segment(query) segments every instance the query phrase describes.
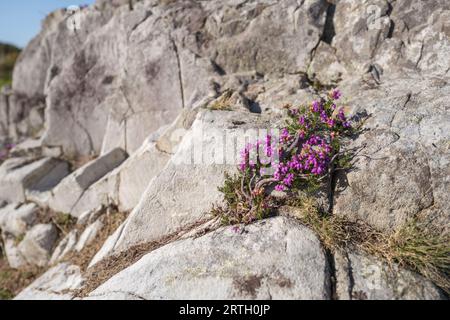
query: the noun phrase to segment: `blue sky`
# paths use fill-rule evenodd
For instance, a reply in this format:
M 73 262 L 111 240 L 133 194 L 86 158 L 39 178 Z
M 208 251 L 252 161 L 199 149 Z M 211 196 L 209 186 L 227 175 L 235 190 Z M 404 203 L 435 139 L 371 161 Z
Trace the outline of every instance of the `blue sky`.
M 0 0 L 0 42 L 10 43 L 23 48 L 40 30 L 41 22 L 47 14 L 56 9 L 67 7 L 71 5 L 92 4 L 95 0 Z

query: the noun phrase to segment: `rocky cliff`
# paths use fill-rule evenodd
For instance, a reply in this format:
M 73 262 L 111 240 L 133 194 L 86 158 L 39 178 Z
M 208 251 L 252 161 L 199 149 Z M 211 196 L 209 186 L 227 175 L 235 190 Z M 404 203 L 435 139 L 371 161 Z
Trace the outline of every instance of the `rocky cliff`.
M 450 4 L 445 0 L 335 0 L 275 1 L 237 0 L 215 1 L 184 0 L 98 1 L 94 5 L 71 12 L 60 10 L 47 17 L 40 32 L 21 53 L 14 69 L 12 87 L 3 89 L 0 95 L 0 140 L 15 144 L 5 148 L 0 169 L 0 228 L 2 232 L 3 267 L 18 270 L 32 268 L 39 277 L 26 288 L 7 289 L 18 299 L 232 299 L 440 299 L 446 297 L 444 286 L 402 264 L 389 265 L 378 257 L 350 247 L 331 251 L 314 231 L 285 213 L 249 225 L 221 226 L 210 215 L 212 207 L 224 199 L 218 188 L 224 183 L 224 172 L 235 172 L 242 134 L 253 130 L 283 127 L 286 105 L 303 105 L 322 97 L 335 86 L 343 92 L 346 116 L 361 119 L 362 131 L 346 143 L 345 148 L 363 150 L 351 170 L 334 173 L 321 205 L 333 216 L 362 222 L 381 233 L 390 234 L 417 217 L 447 238 L 450 218 L 450 102 Z M 224 150 L 223 159 L 217 159 L 217 150 Z

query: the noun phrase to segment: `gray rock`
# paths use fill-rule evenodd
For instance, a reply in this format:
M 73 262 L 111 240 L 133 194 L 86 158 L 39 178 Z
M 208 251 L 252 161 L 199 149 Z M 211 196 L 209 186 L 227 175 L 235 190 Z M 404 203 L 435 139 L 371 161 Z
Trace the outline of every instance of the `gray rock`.
M 6 258 L 10 267 L 13 268 L 17 269 L 22 267 L 26 265 L 27 263 L 25 259 L 20 251 L 17 246 L 16 239 L 15 239 L 11 237 L 7 237 L 3 236 L 3 240 L 5 253 Z
M 35 191 L 42 192 L 52 189 L 68 172 L 68 164 L 63 161 L 51 158 L 44 158 L 37 160 L 27 157 L 23 158 L 12 158 L 5 161 L 0 167 L 0 182 L 0 199 L 12 202 L 24 202 L 26 199 L 26 191 Z
M 358 157 L 353 170 L 346 174 L 340 176 L 334 202 L 334 213 L 362 219 L 381 229 L 392 229 L 402 225 L 407 219 L 419 215 L 433 221 L 434 225 L 440 228 L 449 226 L 450 199 L 448 194 L 450 173 L 448 165 L 450 161 L 449 153 L 450 123 L 447 100 L 450 95 L 450 87 L 435 80 L 422 81 L 405 79 L 391 81 L 374 90 L 357 92 L 359 86 L 349 87 L 347 95 L 354 97 L 349 103 L 351 114 L 366 113 L 370 115 L 365 124 L 365 131 L 356 139 L 348 144 L 348 148 L 363 147 L 360 151 L 363 156 Z
M 81 287 L 84 280 L 81 274 L 80 268 L 77 266 L 71 265 L 67 263 L 61 263 L 50 269 L 17 295 L 13 300 L 71 300 L 73 297 L 73 292 Z
M 157 175 L 168 161 L 171 155 L 160 151 L 156 148 L 155 143 L 147 140 L 142 146 L 117 168 L 93 184 L 85 191 L 71 211 L 73 215 L 78 216 L 83 213 L 94 210 L 102 205 L 107 205 L 113 203 L 117 205 L 121 211 L 129 211 L 135 207 L 152 178 Z
M 56 211 L 66 213 L 72 213 L 72 210 L 88 187 L 118 166 L 127 158 L 127 154 L 121 149 L 115 149 L 98 158 L 93 160 L 77 170 L 63 180 L 53 191 L 53 195 L 49 202 L 49 207 Z
M 353 252 L 348 254 L 340 255 L 335 259 L 337 282 L 336 288 L 339 299 L 370 300 L 437 300 L 444 299 L 442 292 L 433 284 L 419 275 L 407 270 L 401 269 L 395 266 L 389 266 L 363 254 Z
M 23 52 L 14 72 L 13 90 L 28 97 L 47 95 L 46 130 L 43 139 L 45 145 L 62 147 L 67 156 L 84 155 L 120 147 L 131 153 L 137 150 L 147 136 L 161 126 L 172 122 L 183 108 L 190 108 L 210 94 L 212 83 L 225 72 L 231 73 L 255 70 L 261 73 L 306 72 L 312 53 L 322 35 L 328 4 L 325 0 L 308 0 L 299 5 L 297 1 L 291 0 L 278 3 L 251 1 L 240 4 L 230 0 L 223 2 L 182 2 L 160 3 L 156 1 L 138 1 L 132 10 L 121 1 L 106 6 L 101 2 L 80 12 L 81 28 L 77 33 L 75 46 L 75 36 L 67 27 L 67 14 L 58 10 L 45 20 L 42 31 Z M 180 27 L 171 31 L 173 23 Z M 114 11 L 108 9 L 118 6 Z M 89 77 L 80 76 L 89 73 Z
M 72 230 L 64 237 L 56 247 L 53 252 L 49 262 L 50 265 L 53 265 L 60 261 L 69 253 L 73 251 L 74 248 L 77 243 L 77 234 L 78 234 L 77 230 Z
M 231 173 L 235 170 L 240 157 L 239 153 L 247 141 L 252 141 L 277 125 L 277 118 L 270 118 L 248 113 L 225 111 L 209 111 L 203 110 L 198 115 L 191 128 L 183 138 L 175 154 L 160 174 L 151 181 L 139 203 L 127 219 L 119 238 L 115 240 L 114 251 L 119 252 L 141 242 L 157 240 L 180 229 L 207 217 L 213 204 L 221 201 L 222 195 L 216 188 L 223 183 L 225 170 Z M 229 144 L 225 147 L 225 137 Z
M 39 208 L 33 203 L 23 204 L 24 205 L 12 204 L 8 205 L 0 210 L 0 228 L 3 233 L 7 233 L 15 237 L 23 236 L 26 232 L 36 221 Z
M 136 297 L 143 299 L 311 299 L 330 299 L 329 269 L 326 258 L 319 241 L 310 230 L 286 218 L 278 217 L 245 227 L 245 232 L 235 232 L 232 227 L 223 228 L 199 238 L 182 240 L 162 247 L 146 255 L 132 266 L 120 272 L 90 294 L 89 299 L 109 299 L 113 298 L 126 299 Z
M 23 239 L 18 246 L 18 249 L 29 265 L 36 265 L 42 267 L 46 266 L 50 259 L 51 253 L 56 241 L 57 237 L 57 231 L 56 227 L 52 224 L 38 224 L 28 231 Z
M 313 79 L 317 79 L 320 83 L 325 84 L 335 84 L 347 76 L 347 71 L 340 63 L 338 59 L 335 54 L 335 49 L 325 42 L 321 41 L 316 50 L 314 57 L 308 70 L 309 78 Z
M 96 221 L 87 227 L 86 228 L 80 236 L 79 239 L 74 248 L 76 251 L 80 252 L 94 240 L 103 227 L 103 223 L 99 220 Z

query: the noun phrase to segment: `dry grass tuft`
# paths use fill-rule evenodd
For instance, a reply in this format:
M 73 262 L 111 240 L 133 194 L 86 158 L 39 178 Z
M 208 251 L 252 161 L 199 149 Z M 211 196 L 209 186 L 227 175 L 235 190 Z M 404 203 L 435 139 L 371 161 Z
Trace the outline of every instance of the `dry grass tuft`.
M 79 252 L 74 251 L 64 258 L 64 260 L 72 264 L 79 266 L 82 270 L 86 270 L 87 267 L 92 259 L 95 255 L 101 248 L 109 236 L 113 234 L 118 227 L 124 222 L 128 215 L 128 213 L 123 212 L 119 212 L 116 207 L 111 207 L 104 209 L 107 212 L 103 214 L 99 218 L 103 225 L 103 226 L 97 235 L 94 241 L 88 245 Z
M 435 230 L 429 228 L 418 219 L 411 219 L 405 224 L 386 237 L 382 243 L 374 248 L 374 253 L 391 263 L 396 263 L 401 266 L 415 271 L 429 279 L 448 293 L 450 293 L 450 234 L 440 234 Z
M 344 248 L 357 249 L 379 258 L 390 264 L 396 264 L 402 267 L 418 272 L 448 293 L 450 293 L 450 234 L 440 234 L 437 230 L 430 229 L 417 219 L 411 219 L 407 223 L 388 234 L 380 232 L 361 220 L 352 221 L 345 217 L 331 215 L 321 212 L 317 206 L 314 199 L 307 197 L 301 197 L 288 202 L 289 207 L 280 208 L 280 213 L 294 217 L 316 232 L 325 247 L 330 250 L 338 250 Z
M 30 284 L 39 276 L 45 271 L 41 268 L 30 268 L 32 267 L 18 269 L 14 269 L 9 266 L 5 258 L 0 255 L 0 300 L 7 300 L 11 299 L 16 295 L 24 288 Z
M 210 104 L 209 109 L 214 110 L 231 110 L 231 103 L 230 101 L 233 94 L 232 90 L 228 89 L 227 89 L 219 98 Z

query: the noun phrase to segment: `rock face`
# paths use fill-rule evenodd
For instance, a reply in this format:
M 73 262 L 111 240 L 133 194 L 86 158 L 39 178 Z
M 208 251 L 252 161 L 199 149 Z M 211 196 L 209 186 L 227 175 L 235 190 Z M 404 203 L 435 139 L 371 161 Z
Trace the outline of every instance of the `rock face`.
M 395 80 L 370 91 L 357 94 L 350 104 L 352 108 L 351 112 L 370 115 L 365 124 L 367 131 L 349 145 L 351 147 L 367 146 L 360 151 L 369 157 L 359 157 L 354 169 L 340 180 L 340 184 L 335 195 L 334 213 L 361 218 L 381 229 L 390 229 L 403 223 L 406 219 L 419 215 L 428 216 L 436 226 L 449 226 L 449 200 L 447 191 L 450 187 L 449 154 L 450 124 L 448 100 L 450 93 L 450 86 L 438 80 L 433 80 L 418 82 L 414 80 Z
M 344 255 L 336 255 L 335 263 L 337 279 L 337 294 L 340 299 L 369 300 L 397 300 L 401 299 L 412 300 L 438 300 L 443 298 L 441 291 L 430 282 L 425 280 L 415 273 L 390 267 L 371 258 L 355 252 Z
M 188 239 L 173 243 L 150 253 L 132 266 L 122 271 L 91 293 L 89 298 L 98 299 L 330 299 L 330 288 L 328 263 L 319 241 L 311 231 L 285 218 L 278 217 L 246 227 L 244 233 L 233 231 L 232 227 L 221 229 L 197 239 Z
M 60 9 L 45 19 L 41 33 L 23 50 L 15 66 L 12 88 L 4 88 L 0 94 L 0 160 L 0 225 L 6 258 L 11 266 L 57 264 L 68 252 L 79 250 L 93 239 L 99 227 L 95 220 L 102 207 L 113 206 L 132 213 L 102 246 L 90 263 L 88 271 L 146 244 L 156 242 L 162 245 L 113 277 L 90 294 L 89 299 L 157 299 L 170 298 L 253 299 L 442 299 L 441 291 L 421 276 L 400 268 L 388 269 L 382 262 L 357 252 L 325 254 L 312 232 L 284 217 L 272 218 L 241 229 L 223 228 L 198 237 L 192 229 L 205 221 L 213 204 L 221 201 L 222 196 L 217 189 L 223 182 L 225 171 L 234 172 L 243 145 L 282 125 L 285 104 L 304 104 L 325 94 L 330 87 L 337 86 L 343 91 L 345 111 L 363 121 L 363 131 L 344 146 L 360 150 L 353 169 L 336 175 L 336 188 L 326 197 L 332 214 L 361 220 L 386 233 L 419 216 L 443 232 L 450 232 L 450 104 L 450 27 L 450 4 L 447 0 L 287 1 L 226 0 L 222 1 L 98 0 L 94 5 L 70 13 Z M 68 264 L 58 264 L 27 288 L 17 298 L 72 299 L 72 290 L 82 287 L 82 270 Z M 37 207 L 45 207 L 77 217 L 84 230 L 73 230 L 55 247 L 55 228 L 35 220 Z M 94 159 L 72 172 L 68 171 L 85 158 Z M 176 234 L 184 236 L 171 244 L 162 241 Z

